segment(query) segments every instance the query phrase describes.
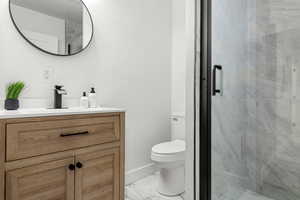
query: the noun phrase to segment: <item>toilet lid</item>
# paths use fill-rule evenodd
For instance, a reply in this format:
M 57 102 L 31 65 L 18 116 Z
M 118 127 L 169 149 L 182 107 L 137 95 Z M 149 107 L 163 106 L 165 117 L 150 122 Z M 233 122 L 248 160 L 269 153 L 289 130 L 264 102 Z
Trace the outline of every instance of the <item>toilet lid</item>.
M 152 152 L 160 154 L 172 154 L 185 152 L 185 141 L 181 140 L 174 140 L 174 141 L 162 143 L 154 146 L 152 149 Z

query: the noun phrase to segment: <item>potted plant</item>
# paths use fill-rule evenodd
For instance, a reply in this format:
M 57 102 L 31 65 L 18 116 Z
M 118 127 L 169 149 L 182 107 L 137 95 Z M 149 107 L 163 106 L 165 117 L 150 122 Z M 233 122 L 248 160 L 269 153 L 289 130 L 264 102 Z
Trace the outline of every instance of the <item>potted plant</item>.
M 18 101 L 19 96 L 23 89 L 24 89 L 25 85 L 23 82 L 19 81 L 19 82 L 10 83 L 7 87 L 6 96 L 5 105 L 5 109 L 8 110 L 17 110 L 19 107 L 19 99 Z

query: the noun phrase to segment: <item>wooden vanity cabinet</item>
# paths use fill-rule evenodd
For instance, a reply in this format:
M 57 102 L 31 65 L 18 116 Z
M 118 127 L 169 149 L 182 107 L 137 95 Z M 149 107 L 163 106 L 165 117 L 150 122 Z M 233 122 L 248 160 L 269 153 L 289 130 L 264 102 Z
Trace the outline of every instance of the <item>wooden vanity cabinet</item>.
M 120 153 L 119 149 L 109 149 L 111 150 L 95 152 L 76 156 L 76 166 L 82 169 L 75 171 L 75 200 L 90 200 L 94 199 L 105 200 L 119 200 L 120 198 L 119 194 L 120 192 Z
M 74 158 L 68 158 L 66 159 L 53 161 L 48 163 L 44 163 L 31 166 L 6 172 L 6 200 L 24 200 L 28 199 L 33 200 L 51 199 L 72 200 L 74 199 L 74 178 L 75 170 L 70 170 L 69 165 L 74 162 Z
M 28 118 L 0 120 L 1 136 L 0 142 L 1 146 L 0 159 L 0 199 L 7 200 L 124 200 L 124 129 L 125 113 L 108 113 L 106 114 L 94 114 L 51 117 Z

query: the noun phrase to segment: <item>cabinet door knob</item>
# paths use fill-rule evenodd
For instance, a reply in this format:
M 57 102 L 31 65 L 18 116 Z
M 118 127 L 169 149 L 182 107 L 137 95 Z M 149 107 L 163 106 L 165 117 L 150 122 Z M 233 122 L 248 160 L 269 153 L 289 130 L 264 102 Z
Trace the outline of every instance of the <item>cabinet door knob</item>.
M 82 169 L 83 165 L 81 162 L 77 162 L 76 165 L 76 167 L 80 169 L 81 167 Z
M 75 165 L 74 164 L 70 164 L 69 167 L 69 168 L 71 171 L 75 170 Z

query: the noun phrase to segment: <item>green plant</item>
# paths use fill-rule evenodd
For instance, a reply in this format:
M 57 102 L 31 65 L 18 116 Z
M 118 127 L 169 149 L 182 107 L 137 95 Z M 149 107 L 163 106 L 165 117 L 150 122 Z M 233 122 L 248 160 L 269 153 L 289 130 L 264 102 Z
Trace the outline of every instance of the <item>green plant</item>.
M 18 81 L 20 82 L 15 82 L 11 83 L 7 86 L 6 97 L 6 99 L 18 99 L 18 98 L 20 94 L 24 88 L 25 86 L 24 82 Z

